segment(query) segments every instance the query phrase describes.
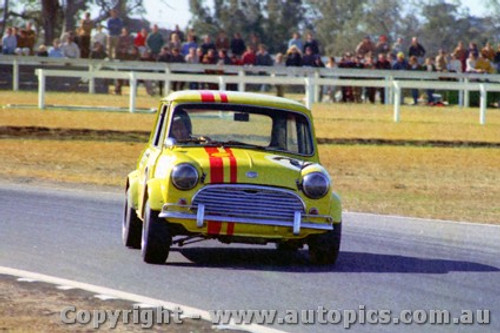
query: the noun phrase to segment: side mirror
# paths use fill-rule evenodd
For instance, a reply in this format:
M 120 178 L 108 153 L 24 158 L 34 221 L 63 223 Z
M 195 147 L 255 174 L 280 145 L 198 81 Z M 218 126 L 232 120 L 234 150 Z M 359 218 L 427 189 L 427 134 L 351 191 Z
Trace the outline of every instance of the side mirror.
M 168 149 L 171 149 L 174 145 L 175 147 L 176 142 L 175 138 L 170 137 L 166 138 L 166 139 L 164 143 L 164 147 Z

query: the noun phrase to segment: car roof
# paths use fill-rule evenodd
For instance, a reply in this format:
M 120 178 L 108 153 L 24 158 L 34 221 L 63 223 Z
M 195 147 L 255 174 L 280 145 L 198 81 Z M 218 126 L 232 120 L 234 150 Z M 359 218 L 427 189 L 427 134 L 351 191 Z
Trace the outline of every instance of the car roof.
M 243 105 L 251 105 L 271 107 L 290 110 L 303 113 L 310 116 L 310 111 L 302 104 L 296 101 L 290 99 L 255 93 L 232 91 L 202 90 L 185 90 L 172 93 L 162 99 L 163 102 L 168 103 L 172 102 L 181 103 L 195 102 L 198 103 L 225 103 Z

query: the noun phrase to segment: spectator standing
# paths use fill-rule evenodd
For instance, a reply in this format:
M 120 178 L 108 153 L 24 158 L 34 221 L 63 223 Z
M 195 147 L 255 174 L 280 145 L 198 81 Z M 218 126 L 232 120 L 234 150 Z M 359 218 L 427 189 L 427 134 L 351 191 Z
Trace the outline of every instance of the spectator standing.
M 292 45 L 287 51 L 286 56 L 286 60 L 285 65 L 288 67 L 292 66 L 294 67 L 298 67 L 302 66 L 302 56 L 301 52 L 297 46 L 296 45 Z
M 469 53 L 474 53 L 475 58 L 477 59 L 479 56 L 479 50 L 477 44 L 474 42 L 470 42 L 467 51 L 467 55 L 471 54 Z
M 74 36 L 72 32 L 68 32 L 65 37 L 65 41 L 63 42 L 61 46 L 61 50 L 65 58 L 80 58 L 80 50 L 78 46 L 74 41 Z
M 346 103 L 347 102 L 354 102 L 354 91 L 352 86 L 341 86 L 341 88 L 342 102 Z M 353 55 L 349 52 L 346 52 L 342 58 L 341 59 L 338 66 L 340 68 L 353 68 L 355 67 L 355 63 L 353 59 Z
M 37 53 L 36 51 L 36 56 L 43 57 L 48 57 L 48 54 L 46 46 L 43 44 L 42 43 L 39 47 Z
M 499 44 L 495 53 L 494 59 L 493 61 L 496 67 L 497 72 L 500 73 L 500 44 Z
M 389 53 L 390 52 L 390 48 L 387 37 L 386 35 L 380 35 L 377 44 L 375 45 L 374 56 L 378 57 L 378 55 L 382 53 L 385 54 Z
M 435 65 L 436 71 L 442 72 L 446 72 L 448 69 L 448 65 L 447 56 L 446 52 L 442 49 L 441 48 L 438 52 L 438 54 L 435 59 Z
M 83 58 L 88 58 L 90 53 L 91 45 L 91 37 L 92 29 L 94 28 L 94 24 L 90 17 L 90 12 L 86 12 L 83 19 L 80 22 L 79 32 L 81 56 Z
M 192 33 L 188 33 L 187 36 L 187 41 L 183 43 L 181 50 L 181 54 L 185 56 L 187 56 L 190 51 L 191 47 L 192 48 L 196 49 L 198 46 L 194 38 L 194 36 Z
M 479 56 L 476 63 L 476 72 L 480 73 L 493 74 L 495 70 L 491 63 L 489 59 L 485 57 L 482 53 L 479 53 Z
M 14 34 L 13 28 L 9 26 L 6 30 L 6 33 L 2 39 L 2 53 L 6 55 L 11 55 L 15 54 L 15 51 L 17 47 L 17 38 Z
M 254 49 L 251 45 L 248 45 L 247 48 L 246 52 L 242 55 L 242 63 L 243 65 L 252 66 L 256 64 L 256 53 Z
M 246 45 L 239 32 L 236 32 L 230 43 L 230 47 L 232 54 L 241 57 L 242 55 L 246 50 Z
M 64 55 L 61 48 L 60 47 L 60 39 L 58 38 L 56 38 L 53 40 L 52 47 L 49 48 L 48 53 L 48 57 L 53 58 L 63 58 L 64 56 Z
M 101 42 L 95 42 L 93 48 L 91 51 L 89 56 L 90 58 L 91 59 L 106 59 L 108 56 L 105 50 L 104 44 L 99 43 Z
M 104 32 L 103 31 L 103 27 L 101 24 L 97 24 L 95 29 L 96 31 L 94 35 L 92 36 L 91 41 L 93 47 L 94 45 L 94 44 L 98 42 L 99 43 L 103 46 L 106 46 L 107 44 L 108 35 Z
M 152 33 L 147 36 L 146 40 L 146 44 L 149 50 L 154 57 L 157 57 L 160 53 L 164 44 L 164 40 L 163 37 L 159 31 L 159 29 L 158 25 L 154 24 L 152 28 Z
M 19 55 L 30 55 L 30 50 L 28 46 L 29 42 L 28 43 L 27 33 L 25 29 L 21 29 L 19 32 L 19 35 L 17 35 L 17 47 L 15 53 Z
M 174 48 L 176 48 L 180 50 L 182 46 L 182 42 L 181 42 L 180 38 L 177 33 L 173 33 L 171 34 L 170 35 L 170 40 L 168 43 L 168 45 L 169 49 L 173 51 Z
M 411 43 L 408 51 L 408 55 L 409 57 L 414 56 L 416 56 L 418 60 L 419 64 L 423 64 L 425 60 L 425 56 L 426 52 L 425 48 L 419 43 L 418 38 L 419 37 L 412 37 Z
M 396 60 L 392 68 L 394 70 L 408 70 L 409 68 L 408 62 L 406 61 L 405 56 L 403 52 L 399 52 L 396 56 Z M 403 103 L 404 99 L 404 97 L 402 93 L 401 96 L 401 101 L 399 102 Z M 418 60 L 416 62 L 418 65 Z M 418 96 L 418 91 L 417 94 Z
M 471 73 L 475 73 L 476 71 L 476 67 L 477 59 L 474 53 L 472 52 L 470 52 L 466 61 L 466 72 Z
M 304 44 L 303 49 L 304 53 L 305 53 L 307 48 L 311 48 L 312 54 L 315 55 L 319 55 L 320 51 L 319 50 L 319 44 L 317 40 L 315 39 L 314 38 L 312 33 L 310 32 L 309 31 L 306 35 L 306 40 Z
M 460 61 L 462 65 L 462 69 L 461 72 L 465 72 L 466 70 L 466 61 L 468 57 L 467 49 L 466 49 L 464 44 L 463 41 L 459 41 L 452 54 L 453 55 Z
M 378 53 L 377 60 L 374 65 L 375 69 L 380 70 L 389 70 L 393 67 L 392 66 L 389 60 L 387 59 L 386 54 L 382 53 Z M 379 87 L 375 90 L 379 92 L 381 104 L 385 104 L 385 88 L 383 87 Z M 387 53 L 390 54 L 392 53 Z
M 184 34 L 180 28 L 178 24 L 177 25 L 176 23 L 175 28 L 171 33 L 169 39 L 171 39 L 171 35 L 175 33 L 179 39 L 181 43 L 185 40 L 184 38 Z
M 230 41 L 225 31 L 224 30 L 220 30 L 217 36 L 215 41 L 215 45 L 217 50 L 229 50 L 230 46 Z
M 414 55 L 409 58 L 408 66 L 410 71 L 419 71 L 423 70 L 423 67 L 419 64 L 418 59 L 415 55 Z M 417 89 L 411 89 L 411 93 L 413 100 L 413 105 L 418 105 L 419 94 L 419 90 Z
M 453 52 L 450 57 L 450 59 L 448 63 L 448 71 L 451 72 L 461 73 L 463 71 L 462 68 L 462 64 L 461 62 Z
M 372 54 L 375 50 L 375 46 L 371 40 L 370 36 L 365 36 L 361 42 L 357 45 L 356 50 L 356 57 L 359 58 L 363 58 L 368 54 Z
M 134 46 L 137 47 L 141 56 L 142 57 L 147 49 L 146 45 L 146 41 L 148 34 L 147 30 L 146 28 L 142 28 L 136 35 L 134 39 Z
M 131 60 L 129 59 L 129 55 L 134 45 L 134 41 L 133 36 L 130 35 L 128 29 L 124 27 L 121 30 L 121 34 L 119 35 L 118 40 L 116 47 L 116 59 L 123 60 Z M 135 57 L 139 59 L 139 56 Z
M 274 66 L 280 68 L 285 67 L 284 57 L 282 53 L 277 53 L 275 56 L 274 62 Z M 284 97 L 284 86 L 282 85 L 276 85 L 276 93 L 278 97 Z
M 109 13 L 110 13 L 110 17 L 107 21 L 108 37 L 108 55 L 113 59 L 117 57 L 117 46 L 120 35 L 124 26 L 122 20 L 118 17 L 118 13 L 115 9 L 111 9 Z
M 267 50 L 267 48 L 264 44 L 260 44 L 256 55 L 256 66 L 273 66 L 273 60 L 271 56 Z M 268 91 L 270 90 L 270 86 L 266 84 L 262 84 L 260 88 L 261 91 Z M 262 73 L 258 73 L 261 75 L 266 75 L 265 71 Z
M 200 59 L 197 53 L 197 51 L 196 47 L 191 47 L 188 52 L 188 53 L 185 57 L 185 63 L 192 64 L 198 64 L 200 63 Z M 198 83 L 196 82 L 189 82 L 189 89 L 193 90 L 194 89 L 198 89 Z M 189 40 L 189 34 L 188 36 L 188 42 Z
M 292 46 L 296 46 L 298 49 L 302 51 L 304 49 L 303 47 L 303 43 L 300 35 L 297 31 L 292 34 L 292 38 L 288 41 L 288 50 L 290 50 Z
M 432 57 L 428 57 L 425 59 L 424 70 L 425 70 L 429 72 L 435 72 L 436 70 L 436 68 L 434 64 L 434 60 Z M 427 97 L 428 97 L 427 101 L 428 105 L 435 105 L 435 101 L 434 94 L 435 90 L 433 89 L 426 89 Z
M 185 59 L 184 58 L 180 52 L 180 48 L 175 47 L 171 49 L 171 55 L 170 62 L 173 63 L 185 63 Z M 175 91 L 182 90 L 184 86 L 184 82 L 182 81 L 176 81 L 172 82 L 172 89 Z M 180 72 L 175 72 L 178 73 Z
M 487 42 L 483 48 L 481 50 L 481 54 L 482 54 L 484 58 L 488 59 L 490 62 L 494 60 L 495 55 L 495 51 L 492 46 L 490 42 Z
M 391 54 L 395 57 L 400 52 L 404 52 L 405 51 L 404 42 L 403 38 L 399 37 L 398 37 L 396 41 L 393 45 L 392 47 Z
M 337 102 L 336 97 L 337 87 L 332 85 L 328 86 L 325 85 L 324 87 L 323 85 L 324 95 L 328 96 L 328 100 L 331 102 Z M 325 65 L 325 67 L 331 70 L 333 70 L 338 67 L 337 63 L 336 62 L 335 57 L 331 56 L 327 58 L 329 59 Z M 336 76 L 331 78 L 336 79 Z
M 26 46 L 29 50 L 29 55 L 33 55 L 34 53 L 34 48 L 36 41 L 36 33 L 33 29 L 32 27 L 32 23 L 28 21 L 26 24 L 25 30 L 26 34 Z
M 316 59 L 320 56 L 318 55 L 313 53 L 313 51 L 311 47 L 309 46 L 305 48 L 305 50 L 304 55 L 302 59 L 302 66 L 313 67 L 315 67 L 316 61 Z
M 201 45 L 203 52 L 204 57 L 208 52 L 208 50 L 213 49 L 214 51 L 216 50 L 216 46 L 215 45 L 211 39 L 210 35 L 207 34 L 203 36 L 203 42 Z

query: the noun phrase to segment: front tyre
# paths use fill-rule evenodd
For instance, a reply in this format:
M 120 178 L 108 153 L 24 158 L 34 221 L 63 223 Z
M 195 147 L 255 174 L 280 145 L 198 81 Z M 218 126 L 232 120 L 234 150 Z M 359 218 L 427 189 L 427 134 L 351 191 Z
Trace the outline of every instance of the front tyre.
M 136 249 L 141 249 L 141 243 L 142 223 L 138 217 L 136 211 L 133 207 L 131 197 L 130 188 L 126 190 L 126 195 L 124 207 L 124 211 L 122 227 L 122 239 L 125 246 Z
M 163 264 L 167 260 L 172 240 L 171 234 L 170 234 L 167 222 L 158 217 L 158 212 L 150 210 L 149 202 L 146 202 L 144 216 L 144 220 L 142 232 L 141 249 L 143 259 L 146 263 L 157 264 Z
M 335 264 L 339 254 L 341 239 L 341 229 L 342 223 L 334 224 L 334 230 L 332 230 L 322 234 L 310 236 L 310 240 L 308 241 L 309 253 L 310 260 L 312 264 L 319 265 L 331 265 Z

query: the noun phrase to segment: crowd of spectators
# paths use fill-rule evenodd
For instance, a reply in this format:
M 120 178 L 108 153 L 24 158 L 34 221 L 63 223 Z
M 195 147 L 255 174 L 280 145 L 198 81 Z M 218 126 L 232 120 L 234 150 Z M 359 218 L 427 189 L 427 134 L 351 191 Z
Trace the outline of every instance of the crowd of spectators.
M 386 35 L 379 36 L 375 43 L 370 36 L 365 36 L 359 43 L 353 52 L 347 52 L 339 57 L 326 57 L 320 53 L 322 47 L 311 32 L 306 33 L 304 38 L 297 32 L 293 32 L 287 44 L 287 52 L 271 55 L 265 45 L 261 43 L 258 35 L 252 33 L 246 41 L 238 31 L 230 37 L 222 30 L 215 36 L 203 35 L 200 39 L 192 29 L 184 33 L 178 26 L 167 35 L 156 24 L 151 27 L 151 32 L 144 28 L 134 33 L 130 32 L 116 10 L 111 10 L 108 18 L 102 25 L 91 20 L 90 13 L 86 12 L 75 30 L 66 32 L 62 40 L 58 38 L 54 39 L 51 46 L 41 45 L 35 49 L 37 37 L 31 23 L 27 22 L 25 28 L 11 27 L 7 28 L 1 44 L 3 54 L 32 55 L 59 58 L 78 58 L 132 60 L 198 64 L 213 64 L 259 66 L 280 66 L 342 68 L 389 70 L 407 70 L 453 72 L 489 73 L 500 72 L 500 46 L 495 50 L 490 42 L 480 48 L 473 41 L 466 46 L 462 41 L 450 52 L 442 49 L 435 55 L 429 55 L 417 37 L 412 37 L 408 46 L 400 36 L 391 46 Z M 375 103 L 375 94 L 379 91 L 380 101 L 384 102 L 384 88 L 380 88 L 324 87 L 325 96 L 346 102 L 351 101 L 357 102 L 364 100 Z M 427 90 L 428 102 L 433 104 L 433 90 Z M 182 89 L 185 84 L 175 81 L 173 89 Z M 414 90 L 411 95 L 417 104 L 418 91 Z M 196 83 L 189 83 L 189 88 L 195 89 L 200 85 Z M 118 82 L 116 92 L 120 94 L 122 82 Z M 278 86 L 278 95 L 282 88 Z

